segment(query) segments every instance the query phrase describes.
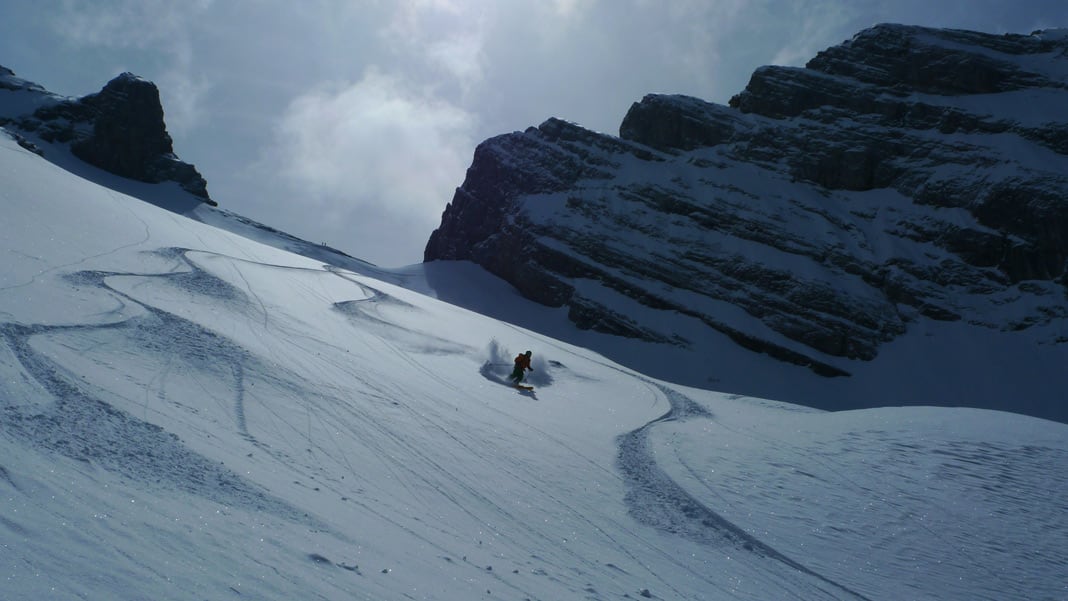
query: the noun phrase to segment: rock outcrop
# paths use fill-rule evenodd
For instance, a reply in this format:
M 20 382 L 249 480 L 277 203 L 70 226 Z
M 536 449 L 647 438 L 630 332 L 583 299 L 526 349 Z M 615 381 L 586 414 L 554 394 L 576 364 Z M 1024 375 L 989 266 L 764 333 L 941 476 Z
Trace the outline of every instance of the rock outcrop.
M 1049 345 L 1068 343 L 1053 325 L 1068 317 L 1068 112 L 1068 35 L 1058 31 L 999 36 L 970 32 L 881 24 L 819 54 L 803 68 L 764 67 L 756 71 L 746 89 L 724 106 L 682 96 L 649 95 L 631 107 L 615 138 L 558 120 L 484 141 L 425 249 L 425 260 L 471 260 L 514 285 L 524 296 L 549 306 L 564 307 L 578 327 L 681 346 L 716 330 L 748 348 L 829 376 L 848 375 L 851 365 L 876 359 L 882 347 L 921 320 L 958 321 L 974 327 L 1004 331 L 1032 330 Z
M 130 73 L 123 73 L 107 83 L 100 92 L 76 99 L 61 98 L 51 95 L 38 85 L 15 78 L 9 69 L 0 72 L 0 89 L 32 98 L 32 111 L 5 120 L 26 134 L 32 134 L 44 142 L 69 144 L 72 153 L 85 162 L 122 177 L 150 183 L 176 181 L 184 189 L 212 205 L 217 204 L 209 197 L 206 181 L 193 166 L 180 160 L 174 153 L 171 137 L 167 132 L 158 89 L 154 84 Z

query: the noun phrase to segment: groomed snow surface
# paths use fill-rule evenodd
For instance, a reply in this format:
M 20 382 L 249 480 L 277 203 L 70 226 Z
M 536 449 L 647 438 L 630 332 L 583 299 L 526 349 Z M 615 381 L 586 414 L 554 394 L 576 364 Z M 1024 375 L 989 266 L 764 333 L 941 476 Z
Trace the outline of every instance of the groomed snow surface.
M 82 599 L 438 599 L 442 600 L 687 599 L 907 599 L 1068 599 L 1068 425 L 1016 415 L 971 409 L 893 408 L 827 413 L 791 405 L 674 386 L 625 369 L 594 353 L 438 301 L 363 273 L 324 265 L 194 221 L 76 177 L 0 137 L 0 340 L 0 598 L 9 600 Z M 502 385 L 515 353 L 534 352 L 533 394 Z M 414 268 L 393 281 L 419 279 Z

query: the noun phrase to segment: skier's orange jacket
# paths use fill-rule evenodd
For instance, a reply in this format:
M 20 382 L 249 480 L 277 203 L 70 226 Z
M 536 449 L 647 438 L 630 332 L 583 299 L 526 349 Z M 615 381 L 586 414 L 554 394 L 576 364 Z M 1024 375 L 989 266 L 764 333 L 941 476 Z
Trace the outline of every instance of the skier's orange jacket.
M 517 370 L 530 369 L 530 357 L 524 354 L 521 354 L 516 357 L 515 362 L 515 366 Z

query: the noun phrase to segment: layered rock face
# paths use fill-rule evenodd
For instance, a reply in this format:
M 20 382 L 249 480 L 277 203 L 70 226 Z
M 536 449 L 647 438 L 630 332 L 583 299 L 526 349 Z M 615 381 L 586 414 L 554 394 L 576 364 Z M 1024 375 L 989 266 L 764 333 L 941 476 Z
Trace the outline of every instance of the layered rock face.
M 471 260 L 514 285 L 523 295 L 546 305 L 564 307 L 579 327 L 685 347 L 714 329 L 748 348 L 829 376 L 849 374 L 851 365 L 877 358 L 882 345 L 902 335 L 918 320 L 959 321 L 981 329 L 1039 332 L 1038 340 L 1055 346 L 1068 342 L 1054 325 L 1068 316 L 1068 35 L 1060 31 L 1006 36 L 881 24 L 819 54 L 803 68 L 765 67 L 756 71 L 746 89 L 724 106 L 687 97 L 652 95 L 631 106 L 616 139 L 553 118 L 538 127 L 489 139 L 478 147 L 466 177 L 427 244 L 424 260 Z
M 111 80 L 100 92 L 77 99 L 66 99 L 53 96 L 35 84 L 16 79 L 11 71 L 0 67 L 0 89 L 34 99 L 27 105 L 34 108 L 26 114 L 3 119 L 25 133 L 36 135 L 41 141 L 68 143 L 74 155 L 90 164 L 120 176 L 149 183 L 175 181 L 191 193 L 214 205 L 208 193 L 206 181 L 193 166 L 179 160 L 173 151 L 172 140 L 167 132 L 158 90 L 155 84 L 126 72 Z

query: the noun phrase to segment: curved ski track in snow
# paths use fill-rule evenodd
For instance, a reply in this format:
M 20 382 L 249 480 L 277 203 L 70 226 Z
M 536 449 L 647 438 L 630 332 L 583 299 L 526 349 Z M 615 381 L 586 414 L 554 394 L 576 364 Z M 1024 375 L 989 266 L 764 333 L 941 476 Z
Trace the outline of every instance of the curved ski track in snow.
M 162 355 L 168 367 L 175 356 L 196 364 L 202 369 L 231 372 L 234 382 L 233 412 L 238 433 L 251 440 L 244 417 L 243 362 L 252 360 L 242 348 L 191 321 L 139 301 L 107 284 L 106 277 L 164 278 L 183 288 L 230 302 L 246 302 L 242 294 L 226 282 L 211 275 L 184 258 L 184 249 L 161 249 L 157 255 L 180 259 L 189 270 L 172 273 L 76 272 L 64 277 L 72 285 L 102 289 L 120 300 L 120 307 L 112 312 L 120 320 L 101 323 L 77 325 L 23 325 L 0 322 L 0 337 L 28 376 L 55 399 L 49 406 L 4 405 L 4 421 L 9 432 L 32 446 L 43 447 L 73 459 L 97 464 L 130 478 L 196 494 L 222 504 L 268 512 L 290 520 L 308 522 L 306 514 L 249 483 L 235 473 L 187 448 L 175 435 L 98 399 L 90 386 L 64 371 L 61 365 L 33 347 L 33 337 L 54 338 L 61 345 L 75 345 L 79 342 L 66 340 L 69 336 L 92 331 L 116 330 L 135 341 L 140 352 Z M 128 307 L 136 307 L 145 313 L 123 319 L 121 313 Z M 172 345 L 164 349 L 159 341 L 168 340 Z M 167 367 L 159 377 L 166 378 Z
M 509 523 L 507 531 L 493 533 L 520 549 L 533 544 L 554 554 L 552 558 L 530 557 L 527 565 L 570 566 L 574 574 L 542 574 L 576 593 L 583 575 L 610 569 L 627 571 L 561 545 L 535 524 L 527 524 L 522 511 L 455 471 L 448 458 L 423 445 L 424 440 L 389 423 L 396 416 L 453 443 L 453 451 L 476 456 L 485 451 L 450 431 L 450 412 L 432 405 L 416 407 L 397 401 L 392 384 L 352 370 L 348 374 L 375 407 L 343 402 L 352 391 L 305 385 L 315 377 L 256 356 L 236 341 L 128 291 L 144 281 L 155 281 L 234 310 L 234 314 L 291 345 L 322 343 L 290 324 L 273 320 L 271 309 L 239 270 L 231 281 L 245 284 L 244 290 L 202 268 L 187 256 L 190 252 L 241 262 L 240 258 L 178 248 L 154 251 L 176 265 L 169 273 L 79 271 L 63 277 L 70 285 L 106 292 L 115 306 L 95 316 L 100 322 L 72 325 L 23 325 L 0 322 L 0 336 L 25 375 L 55 399 L 48 406 L 0 405 L 12 434 L 25 442 L 123 474 L 135 480 L 191 493 L 223 504 L 270 513 L 292 521 L 312 524 L 308 515 L 184 445 L 177 436 L 147 421 L 152 401 L 166 402 L 167 379 L 187 366 L 228 385 L 228 409 L 234 433 L 281 462 L 300 465 L 311 482 L 303 487 L 330 492 L 435 550 L 444 561 L 484 569 L 473 560 L 458 557 L 438 541 L 451 527 L 420 518 L 404 521 L 370 490 L 352 496 L 351 480 L 342 483 L 345 474 L 358 481 L 361 466 L 349 463 L 349 450 L 323 426 L 313 438 L 312 427 L 334 423 L 361 424 L 361 441 L 403 488 L 421 516 L 434 516 L 434 504 L 450 504 L 473 523 Z M 660 423 L 716 419 L 687 395 L 642 376 L 603 364 L 641 383 L 670 407 L 666 413 L 616 438 L 616 469 L 624 484 L 624 507 L 637 523 L 742 561 L 740 572 L 759 575 L 783 599 L 869 599 L 864 595 L 782 553 L 699 500 L 660 467 L 648 436 Z M 469 347 L 400 326 L 385 311 L 417 311 L 421 309 L 353 277 L 327 269 L 322 271 L 353 282 L 365 297 L 328 304 L 377 340 L 375 349 L 393 353 L 424 377 L 461 395 L 465 392 L 419 363 L 412 354 L 472 353 Z M 143 392 L 144 420 L 102 401 L 92 385 L 67 372 L 48 350 L 64 346 L 76 355 L 112 340 L 92 333 L 112 332 L 135 352 L 150 356 L 161 367 Z M 643 533 L 630 521 L 587 515 L 539 481 L 539 474 L 521 462 L 486 463 L 613 543 L 619 552 L 649 572 L 661 592 L 686 598 L 687 593 L 662 577 L 629 547 L 642 543 Z M 300 404 L 308 420 L 307 431 L 263 404 L 246 416 L 246 404 L 256 398 L 248 383 L 253 379 L 289 393 Z M 700 573 L 678 562 L 709 590 L 733 598 L 726 573 Z M 261 435 L 266 424 L 287 449 L 274 448 L 258 440 L 248 421 L 267 414 L 256 423 Z M 483 575 L 501 589 L 526 594 L 506 573 L 488 571 Z M 531 424 L 525 425 L 566 448 L 568 442 Z M 318 552 L 310 560 L 328 565 L 334 562 Z M 600 592 L 587 587 L 585 593 L 596 599 Z M 11 481 L 0 465 L 0 481 Z M 263 267 L 299 268 L 251 262 Z M 589 458 L 596 468 L 611 469 Z
M 803 599 L 821 598 L 840 599 L 842 592 L 852 598 L 868 601 L 867 597 L 806 567 L 802 564 L 778 551 L 742 529 L 696 499 L 657 466 L 655 454 L 649 450 L 648 432 L 659 423 L 700 418 L 713 419 L 712 414 L 686 396 L 668 387 L 641 379 L 661 392 L 669 402 L 670 408 L 667 413 L 618 438 L 618 465 L 627 483 L 626 503 L 630 512 L 639 522 L 710 547 L 732 547 L 747 554 L 776 561 L 803 578 L 803 584 L 810 588 L 809 592 L 802 594 L 794 588 L 802 583 L 788 579 L 781 583 L 784 589 Z

